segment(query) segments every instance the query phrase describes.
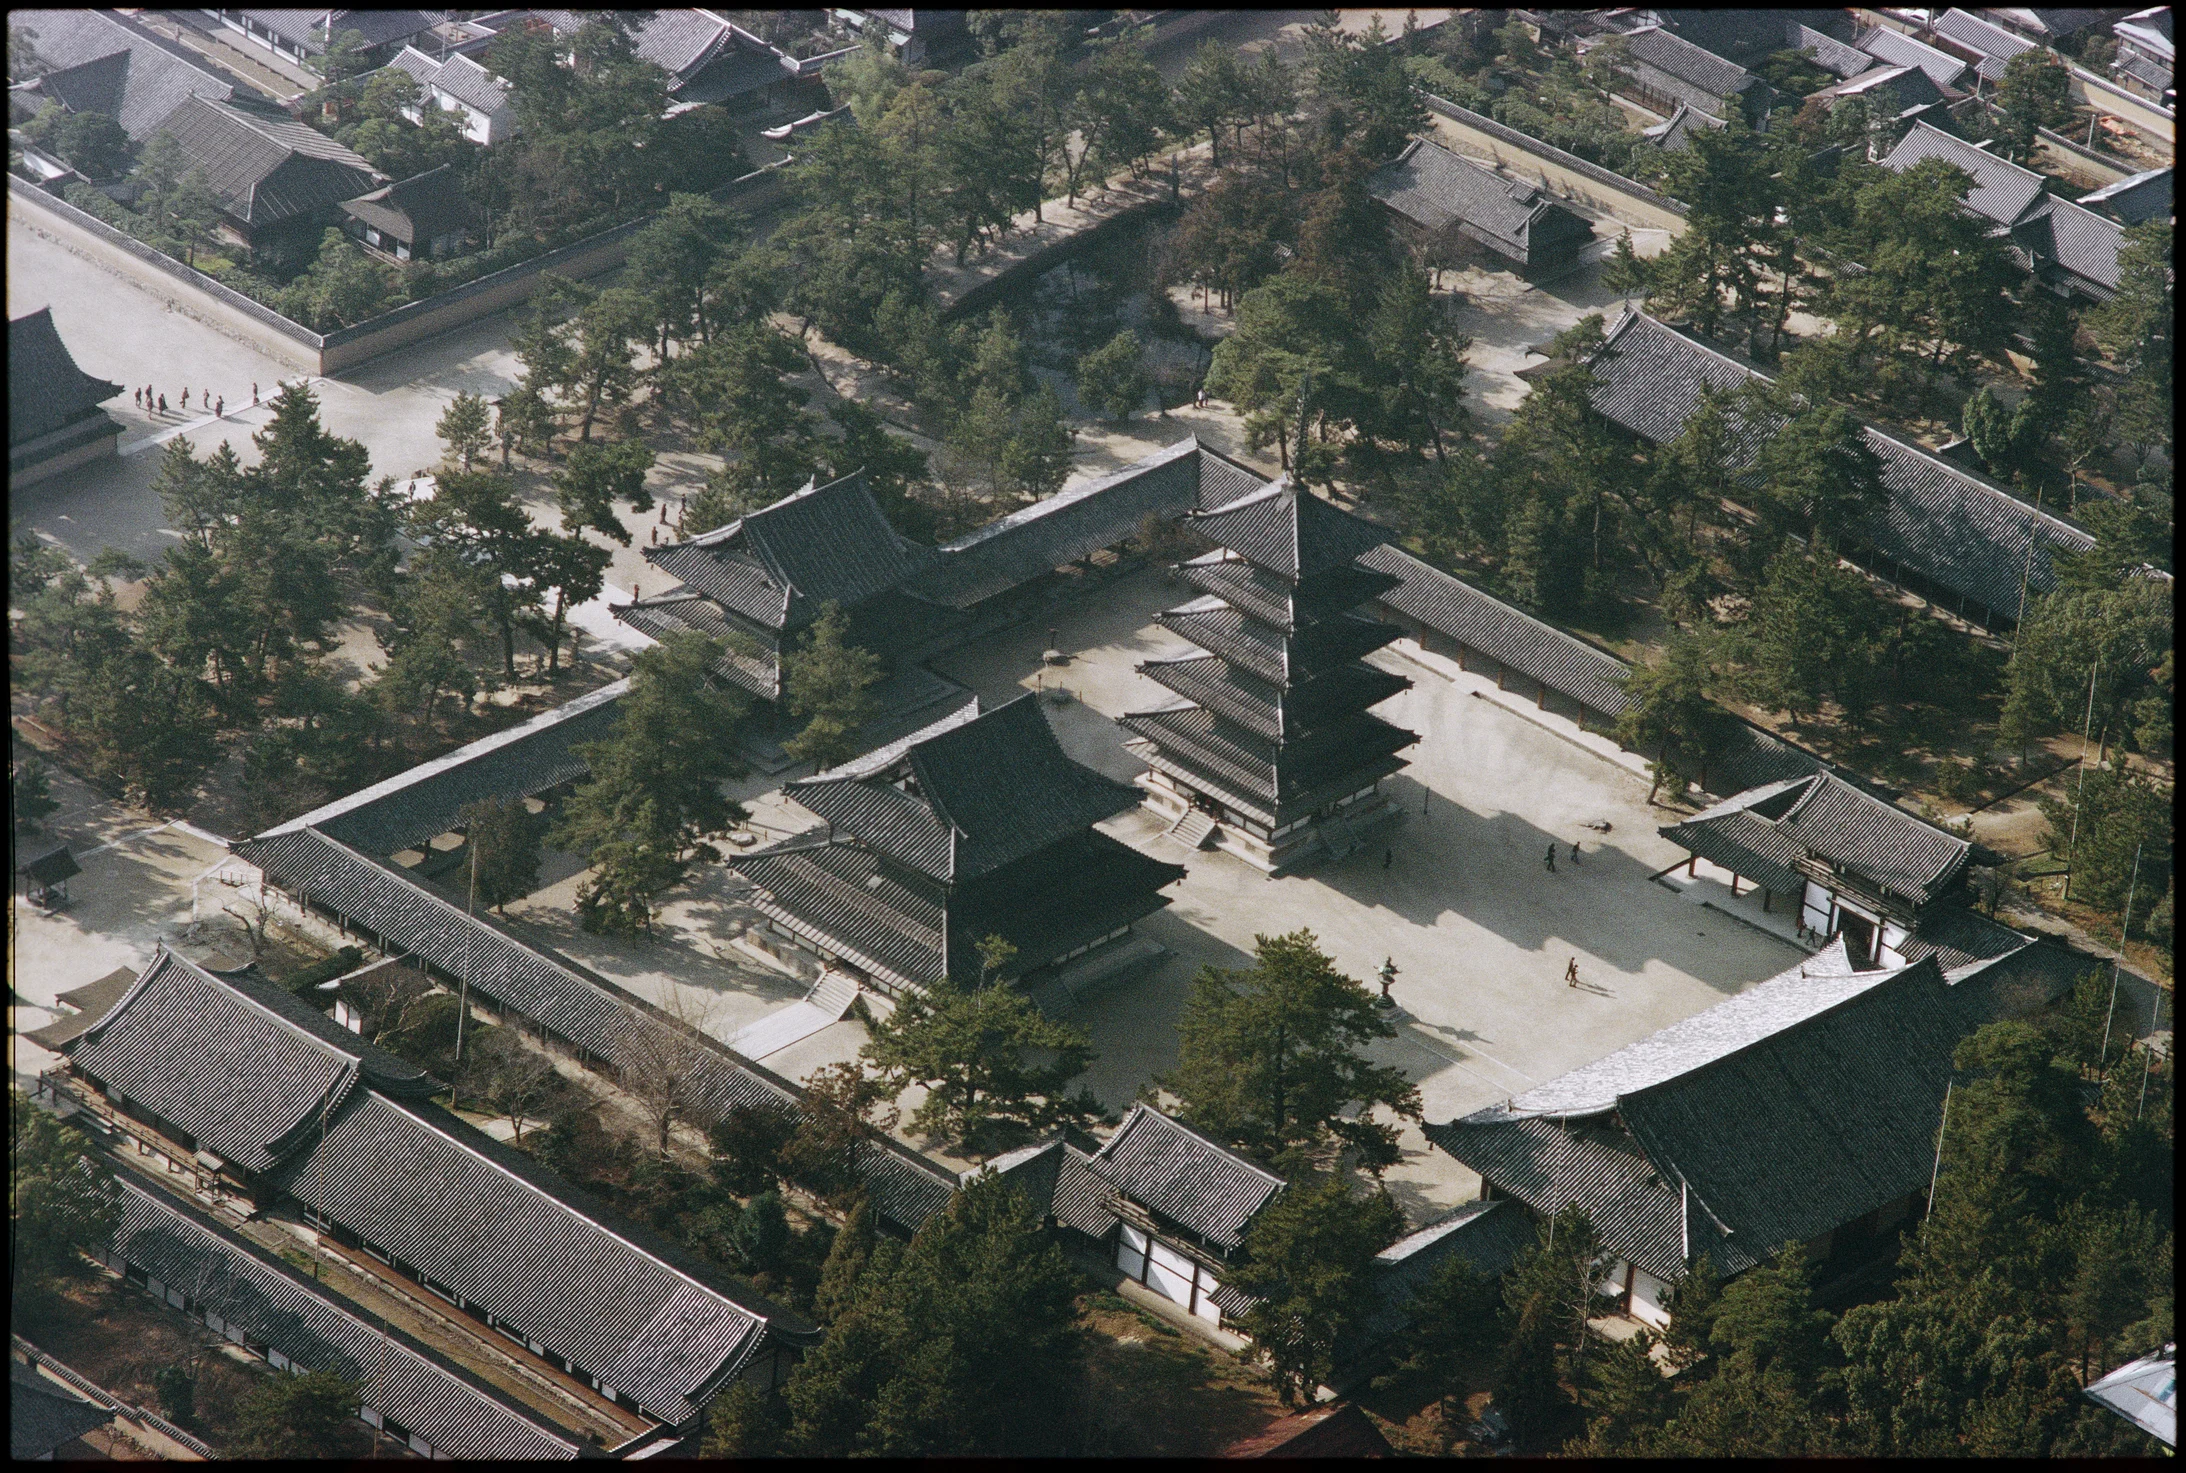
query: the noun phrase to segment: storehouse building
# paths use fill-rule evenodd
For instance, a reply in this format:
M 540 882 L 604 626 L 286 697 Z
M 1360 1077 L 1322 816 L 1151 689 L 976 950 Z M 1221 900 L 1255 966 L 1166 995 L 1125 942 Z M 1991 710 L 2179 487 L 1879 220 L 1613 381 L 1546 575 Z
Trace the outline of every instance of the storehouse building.
M 1362 565 L 1359 559 L 1384 541 L 1380 530 L 1283 480 L 1212 510 L 1193 511 L 1187 524 L 1218 547 L 1178 568 L 1202 596 L 1156 616 L 1161 626 L 1209 653 L 1142 663 L 1137 669 L 1181 698 L 1174 705 L 1121 718 L 1150 771 L 1141 779 L 1155 811 L 1171 821 L 1174 835 L 1194 849 L 1212 842 L 1274 874 L 1318 852 L 1347 852 L 1359 842 L 1356 829 L 1388 812 L 1379 781 L 1407 765 L 1398 753 L 1418 738 L 1368 713 L 1368 708 L 1409 687 L 1408 679 L 1365 664 L 1362 657 L 1399 637 L 1397 628 L 1349 612 L 1393 587 L 1395 579 Z
M 1592 225 L 1527 181 L 1506 179 L 1430 140 L 1413 139 L 1396 159 L 1381 167 L 1370 179 L 1368 189 L 1400 220 L 1402 229 L 1433 259 L 1444 258 L 1457 237 L 1477 243 L 1531 275 L 1553 276 L 1577 264 L 1580 250 L 1593 240 Z

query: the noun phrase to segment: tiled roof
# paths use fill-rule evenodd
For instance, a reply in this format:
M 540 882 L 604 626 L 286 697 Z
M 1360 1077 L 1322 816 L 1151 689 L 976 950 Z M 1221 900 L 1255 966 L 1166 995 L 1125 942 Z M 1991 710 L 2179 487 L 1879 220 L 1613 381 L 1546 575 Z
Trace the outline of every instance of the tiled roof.
M 1443 1219 L 1411 1233 L 1375 1256 L 1373 1271 L 1374 1307 L 1363 1323 L 1347 1355 L 1339 1351 L 1339 1363 L 1396 1335 L 1412 1323 L 1414 1298 L 1454 1258 L 1466 1260 L 1486 1281 L 1495 1282 L 1537 1237 L 1536 1227 L 1524 1212 L 1506 1200 L 1485 1200 L 1465 1204 Z
M 1270 484 L 1265 478 L 1213 450 L 1202 447 L 1199 459 L 1199 508 L 1206 510 L 1221 508 Z
M 1065 755 L 1034 693 L 1027 694 L 907 746 L 901 759 L 916 785 L 914 798 L 877 778 L 816 777 L 791 784 L 787 794 L 825 819 L 938 880 L 956 882 L 990 872 L 1136 805 L 1141 796 L 1135 787 L 1109 779 Z
M 99 1021 L 136 983 L 141 971 L 133 966 L 120 967 L 91 983 L 58 992 L 55 1001 L 60 1007 L 76 1010 L 62 1016 L 55 1022 L 21 1035 L 43 1047 L 57 1051 L 62 1044 L 75 1038 Z
M 264 226 L 338 204 L 372 189 L 380 177 L 361 156 L 301 123 L 256 114 L 193 96 L 178 104 L 160 129 L 172 134 L 229 214 L 251 226 Z
M 122 386 L 92 377 L 80 369 L 59 336 L 47 307 L 10 320 L 8 336 L 9 382 L 9 440 L 11 448 L 100 413 L 99 404 L 118 395 Z
M 1568 1087 L 1562 1080 L 1428 1132 L 1431 1139 L 1497 1187 L 1547 1213 L 1574 1202 L 1587 1207 L 1609 1251 L 1660 1278 L 1673 1279 L 1703 1250 L 1727 1273 L 1769 1257 L 1786 1241 L 1804 1241 L 1925 1186 L 1952 1050 L 1982 1019 L 1957 998 L 1932 960 L 1894 971 L 1803 981 L 1790 972 L 1762 986 L 1787 995 L 1778 1027 L 1766 1029 L 1776 1002 L 1733 999 L 1670 1029 L 1668 1047 L 1648 1040 L 1590 1068 L 1594 1088 Z M 1531 1111 L 1529 1101 L 1600 1104 L 1604 1090 L 1626 1136 L 1599 1110 L 1590 1125 Z
M 1614 717 L 1630 705 L 1621 683 L 1629 669 L 1622 661 L 1515 609 L 1395 547 L 1384 544 L 1360 559 L 1367 566 L 1396 576 L 1402 581 L 1381 598 L 1389 608 L 1479 651 L 1591 709 Z
M 367 46 L 377 46 L 414 36 L 430 28 L 430 18 L 416 10 L 331 10 L 264 9 L 238 12 L 270 31 L 315 53 L 323 51 L 328 41 L 351 29 L 360 32 Z
M 1820 28 L 1846 29 L 1844 13 L 1817 9 L 1665 9 L 1656 11 L 1663 23 L 1681 39 L 1727 60 L 1754 64 L 1781 50 L 1810 52 L 1819 65 L 1840 77 L 1855 75 L 1872 63 L 1869 58 Z
M 1739 97 L 1764 106 L 1775 96 L 1774 89 L 1754 74 L 1660 27 L 1650 27 L 1627 34 L 1624 39 L 1630 64 L 1620 68 L 1649 89 L 1712 115 L 1720 114 L 1724 98 Z
M 85 8 L 73 10 L 12 10 L 8 18 L 11 29 L 34 32 L 33 51 L 51 70 L 41 89 L 59 98 L 73 111 L 97 111 L 114 118 L 136 143 L 144 143 L 183 99 L 192 95 L 226 101 L 236 93 L 232 84 L 206 69 L 176 44 L 145 30 L 114 11 Z
M 1090 1161 L 1090 1168 L 1126 1198 L 1226 1250 L 1236 1248 L 1249 1221 L 1285 1184 L 1282 1178 L 1259 1167 L 1147 1105 L 1138 1104 Z
M 276 1349 L 305 1370 L 334 1369 L 355 1376 L 363 1404 L 421 1435 L 441 1457 L 499 1459 L 572 1459 L 583 1446 L 574 1434 L 524 1407 L 391 1325 L 366 1319 L 263 1248 L 236 1235 L 173 1197 L 121 1172 L 115 1176 L 119 1217 L 107 1251 L 179 1290 L 257 1343 Z
M 2111 215 L 2129 226 L 2151 219 L 2168 217 L 2173 211 L 2173 168 L 2166 167 L 2145 171 L 2082 196 L 2078 203 L 2083 207 L 2096 209 Z
M 249 840 L 235 846 L 238 854 L 265 869 L 271 881 L 376 933 L 403 954 L 417 954 L 448 977 L 469 977 L 473 987 L 603 1059 L 612 1059 L 626 1030 L 637 1023 L 668 1026 L 574 964 L 503 930 L 489 917 L 476 917 L 314 829 L 303 829 Z M 913 1229 L 946 1202 L 949 1190 L 940 1167 L 876 1142 L 860 1164 L 876 1209 Z M 700 1060 L 697 1109 L 718 1114 L 742 1105 L 791 1110 L 799 1108 L 796 1087 L 734 1056 L 724 1047 Z
M 2007 227 L 2021 220 L 2046 195 L 2046 177 L 2018 166 L 1925 123 L 1916 123 L 1882 162 L 1882 166 L 1900 173 L 1931 158 L 1952 164 L 1972 176 L 1974 183 L 1966 199 L 1966 207 L 1975 214 Z
M 2009 617 L 2017 613 L 2023 573 L 2028 594 L 2044 592 L 2055 584 L 2050 549 L 2083 550 L 2093 545 L 2093 537 L 2061 519 L 2039 511 L 1972 473 L 1869 426 L 1864 439 L 1882 462 L 1882 480 L 1892 496 L 1885 510 L 1861 530 L 1888 557 Z M 1658 444 L 1673 439 L 1698 402 L 1701 382 L 1723 391 L 1768 376 L 1640 312 L 1629 312 L 1607 330 L 1604 350 L 1594 361 L 1594 408 L 1626 429 Z
M 404 1106 L 367 1091 L 338 1114 L 287 1175 L 290 1195 L 482 1307 L 629 1396 L 650 1415 L 674 1424 L 690 1420 L 706 1397 L 759 1346 L 770 1319 L 706 1280 L 648 1233 L 606 1217 L 538 1164 L 433 1107 Z
M 2159 93 L 2170 91 L 2174 85 L 2175 71 L 2171 62 L 2147 54 L 2135 47 L 2122 46 L 2111 64 L 2114 71 L 2128 76 Z
M 1195 511 L 1189 519 L 1194 530 L 1260 566 L 1290 578 L 1301 578 L 1348 564 L 1385 541 L 1387 534 L 1380 528 L 1300 488 L 1286 478 L 1212 509 Z
M 1862 33 L 1855 44 L 1861 51 L 1888 65 L 1906 65 L 1918 67 L 1937 87 L 1958 90 L 1969 67 L 1961 59 L 1892 29 L 1878 26 Z
M 1399 630 L 1378 621 L 1340 614 L 1308 624 L 1290 635 L 1210 594 L 1156 615 L 1160 626 L 1270 681 L 1287 684 L 1359 658 L 1399 638 Z
M 1988 14 L 2021 30 L 2051 38 L 2060 38 L 2105 21 L 2116 15 L 2117 11 L 2097 8 L 2046 8 L 2013 7 L 1988 9 Z
M 1698 127 L 1720 128 L 1728 125 L 1722 120 L 1679 101 L 1666 121 L 1641 129 L 1642 134 L 1664 152 L 1681 152 L 1690 147 L 1693 130 Z
M 863 600 L 897 587 L 928 567 L 938 554 L 897 535 L 874 501 L 861 471 L 824 486 L 813 484 L 727 526 L 671 546 L 646 550 L 647 559 L 704 594 L 772 628 L 798 628 L 816 618 L 825 602 L 834 601 L 847 611 Z
M 1659 830 L 1670 841 L 1787 893 L 1801 888 L 1795 861 L 1811 854 L 1904 898 L 1913 907 L 1925 906 L 1954 885 L 1970 856 L 1971 844 L 1828 774 L 1741 792 L 1679 824 Z
M 1051 572 L 1061 566 L 1134 537 L 1147 515 L 1174 520 L 1198 506 L 1201 453 L 1197 440 L 1189 438 L 1146 457 L 1116 473 L 1065 490 L 997 520 L 940 548 L 941 558 L 911 585 L 914 591 L 961 609 Z
M 724 47 L 733 44 L 734 27 L 711 12 L 692 8 L 651 11 L 633 32 L 634 50 L 639 59 L 658 65 L 669 74 L 671 89 L 718 55 Z M 563 10 L 538 10 L 531 13 L 546 19 L 563 34 L 578 29 L 589 16 L 586 12 Z
M 1529 263 L 1534 246 L 1558 240 L 1590 240 L 1593 232 L 1587 223 L 1524 180 L 1507 180 L 1432 141 L 1414 138 L 1397 158 L 1382 166 L 1367 183 L 1371 193 L 1400 216 L 1433 232 L 1458 224 L 1517 261 Z
M 2034 43 L 1960 9 L 1951 9 L 1935 19 L 1933 27 L 1936 34 L 1976 57 L 1975 66 L 1981 78 L 1992 83 L 2002 80 L 2010 58 L 2036 47 Z
M 298 1146 L 300 1136 L 362 1083 L 422 1096 L 441 1086 L 423 1071 L 371 1045 L 281 989 L 239 978 L 217 978 L 171 952 L 161 952 L 122 999 L 63 1048 L 74 1067 L 194 1137 L 197 1145 L 250 1172 L 264 1171 Z
M 1892 65 L 1878 68 L 1826 90 L 1825 95 L 1841 97 L 1872 97 L 1899 115 L 1910 109 L 1942 101 L 1942 93 L 1921 69 L 1908 65 Z
M 1065 1143 L 1054 1186 L 1050 1210 L 1058 1224 L 1097 1238 L 1104 1237 L 1114 1225 L 1115 1219 L 1106 1206 L 1109 1185 L 1091 1166 L 1092 1157 L 1075 1146 Z
M 466 229 L 475 221 L 475 214 L 453 166 L 444 164 L 417 176 L 385 186 L 343 203 L 343 210 L 408 245 L 428 244 L 439 237 Z
M 2014 229 L 2014 239 L 2081 282 L 2090 292 L 2105 298 L 2115 291 L 2120 279 L 2118 255 L 2125 242 L 2122 225 L 2071 202 L 2049 197 L 2037 212 Z
M 714 673 L 742 690 L 771 701 L 780 695 L 781 670 L 775 636 L 759 636 L 730 621 L 710 598 L 696 593 L 685 592 L 635 600 L 631 603 L 610 605 L 616 619 L 657 640 L 672 632 L 689 631 L 722 641 L 724 651 L 713 667 Z
M 901 989 L 921 989 L 939 980 L 947 970 L 942 940 L 946 917 L 942 906 L 917 895 L 887 875 L 872 854 L 852 843 L 793 841 L 729 859 L 731 869 L 766 892 L 752 900 L 756 908 L 801 935 L 818 941 Z
M 314 810 L 266 831 L 268 835 L 314 828 L 343 843 L 370 854 L 384 854 L 425 841 L 460 822 L 460 809 L 484 798 L 530 797 L 588 772 L 572 748 L 610 735 L 619 717 L 619 698 L 630 688 L 627 677 Z
M 9 1359 L 10 1452 L 14 1461 L 52 1460 L 56 1451 L 86 1434 L 114 1421 L 114 1411 L 94 1404 L 23 1363 Z
M 1326 570 L 1296 584 L 1225 549 L 1220 549 L 1176 566 L 1184 581 L 1278 630 L 1287 630 L 1355 608 L 1394 587 L 1397 579 L 1354 563 Z
M 441 62 L 411 46 L 405 46 L 389 64 L 392 68 L 404 71 L 419 83 L 421 90 L 436 89 L 481 116 L 491 116 L 511 106 L 511 86 L 506 80 L 491 73 L 471 57 L 458 53 Z

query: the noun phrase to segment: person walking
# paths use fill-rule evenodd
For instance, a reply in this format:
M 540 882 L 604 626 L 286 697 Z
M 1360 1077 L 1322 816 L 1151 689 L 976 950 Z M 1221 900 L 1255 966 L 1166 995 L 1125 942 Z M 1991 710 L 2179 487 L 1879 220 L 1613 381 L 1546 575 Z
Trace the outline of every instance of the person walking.
M 1393 863 L 1393 848 L 1385 849 L 1384 863 L 1383 868 L 1386 870 L 1390 869 Z
M 1571 847 L 1570 858 L 1573 864 L 1578 864 L 1580 857 L 1580 845 L 1579 841 L 1573 840 Z
M 1547 848 L 1544 862 L 1546 870 L 1551 873 L 1555 873 L 1556 845 L 1552 842 Z
M 254 408 L 259 403 L 259 387 L 257 383 L 253 381 L 252 388 L 252 404 Z
M 1575 955 L 1568 960 L 1565 975 L 1565 980 L 1568 986 L 1575 988 L 1578 984 L 1578 970 Z
M 160 413 L 164 415 L 169 411 L 166 396 L 162 395 L 158 397 L 158 408 Z
M 186 387 L 181 391 L 180 402 L 180 408 L 185 411 L 188 409 L 190 395 L 189 391 Z
M 142 400 L 142 392 L 141 387 L 132 389 L 132 399 L 134 404 L 141 408 Z
M 217 402 L 215 411 L 216 417 L 224 418 L 224 396 L 221 396 Z

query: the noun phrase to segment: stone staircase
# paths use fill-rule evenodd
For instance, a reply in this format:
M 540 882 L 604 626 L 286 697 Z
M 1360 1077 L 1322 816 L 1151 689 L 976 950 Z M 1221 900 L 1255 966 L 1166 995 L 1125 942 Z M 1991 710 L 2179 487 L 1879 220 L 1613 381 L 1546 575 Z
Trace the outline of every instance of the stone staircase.
M 1197 807 L 1190 807 L 1166 831 L 1167 836 L 1195 851 L 1205 848 L 1213 835 L 1217 823 L 1213 817 Z
M 833 971 L 824 972 L 805 999 L 778 1009 L 739 1031 L 728 1040 L 730 1047 L 748 1059 L 760 1059 L 813 1035 L 846 1015 L 861 993 L 857 983 L 850 977 Z
M 824 973 L 805 1001 L 819 1009 L 830 1022 L 840 1020 L 856 1002 L 860 989 L 856 981 L 847 975 L 829 970 Z
M 1362 846 L 1363 841 L 1347 820 L 1339 817 L 1331 817 L 1320 824 L 1317 831 L 1327 859 L 1336 860 L 1345 857 Z

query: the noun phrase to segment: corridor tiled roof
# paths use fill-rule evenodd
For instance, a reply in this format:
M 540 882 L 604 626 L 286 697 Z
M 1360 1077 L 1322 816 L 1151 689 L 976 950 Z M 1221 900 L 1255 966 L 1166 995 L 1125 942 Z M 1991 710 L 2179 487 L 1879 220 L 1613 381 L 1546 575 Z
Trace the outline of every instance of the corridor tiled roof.
M 1934 19 L 1934 33 L 1976 56 L 1975 67 L 1981 77 L 1992 84 L 2001 81 L 2011 58 L 2023 52 L 2035 49 L 2036 44 L 1961 9 L 1952 9 Z
M 1225 1250 L 1238 1247 L 1247 1224 L 1285 1184 L 1282 1178 L 1259 1167 L 1147 1105 L 1138 1104 L 1092 1158 L 1089 1167 L 1123 1196 Z
M 402 1105 L 369 1091 L 341 1111 L 286 1175 L 290 1195 L 502 1319 L 612 1386 L 662 1422 L 684 1423 L 758 1347 L 776 1313 L 761 1299 L 753 1308 L 712 1282 L 651 1234 L 607 1216 L 542 1167 L 434 1107 Z M 783 1328 L 796 1340 L 809 1337 L 810 1327 L 795 1319 Z
M 1794 862 L 1810 855 L 1851 872 L 1920 908 L 1935 899 L 1956 883 L 1972 851 L 1970 843 L 1825 773 L 1743 792 L 1659 832 L 1669 841 L 1790 894 L 1800 888 L 1802 878 Z
M 278 1351 L 304 1370 L 335 1370 L 356 1375 L 361 1402 L 426 1439 L 440 1457 L 547 1460 L 577 1458 L 583 1445 L 575 1434 L 516 1402 L 385 1321 L 371 1322 L 272 1254 L 126 1172 L 115 1176 L 118 1217 L 106 1254 L 135 1266 L 182 1292 L 248 1339 Z
M 299 1137 L 363 1084 L 421 1097 L 442 1086 L 419 1069 L 373 1045 L 282 990 L 240 978 L 217 978 L 171 952 L 161 952 L 132 987 L 98 1021 L 62 1046 L 74 1067 L 195 1138 L 197 1145 L 252 1173 L 266 1170 L 298 1146 Z
M 365 853 L 382 855 L 422 842 L 461 823 L 460 809 L 484 798 L 529 797 L 588 773 L 574 747 L 608 737 L 619 719 L 619 699 L 630 688 L 627 677 L 335 801 L 269 829 L 262 837 L 312 828 Z

